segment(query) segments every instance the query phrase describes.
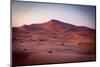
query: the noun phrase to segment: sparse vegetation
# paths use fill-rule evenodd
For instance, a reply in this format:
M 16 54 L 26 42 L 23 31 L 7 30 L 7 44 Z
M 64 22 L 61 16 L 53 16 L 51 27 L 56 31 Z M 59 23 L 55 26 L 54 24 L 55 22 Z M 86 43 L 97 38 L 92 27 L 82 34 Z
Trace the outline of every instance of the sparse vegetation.
M 63 46 L 65 46 L 63 42 L 62 45 Z
M 47 41 L 44 39 L 39 39 L 39 41 Z
M 24 51 L 28 50 L 24 48 Z
M 52 51 L 48 51 L 48 53 L 52 53 Z

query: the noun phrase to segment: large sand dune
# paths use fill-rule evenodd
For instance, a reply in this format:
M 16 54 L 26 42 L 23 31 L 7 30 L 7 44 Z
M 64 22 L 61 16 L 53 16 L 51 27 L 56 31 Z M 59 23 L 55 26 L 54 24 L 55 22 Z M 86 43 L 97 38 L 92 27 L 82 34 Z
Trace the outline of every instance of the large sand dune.
M 12 52 L 13 56 L 13 65 L 26 65 L 33 64 L 31 65 L 38 64 L 43 64 L 58 63 L 73 62 L 90 61 L 95 61 L 96 59 L 96 52 L 95 33 L 96 33 L 94 29 L 92 29 L 85 27 L 81 26 L 77 26 L 69 24 L 56 20 L 54 20 L 54 19 L 42 24 L 38 24 L 26 25 L 19 27 L 15 27 L 12 29 L 13 39 L 13 43 L 12 48 L 13 48 Z

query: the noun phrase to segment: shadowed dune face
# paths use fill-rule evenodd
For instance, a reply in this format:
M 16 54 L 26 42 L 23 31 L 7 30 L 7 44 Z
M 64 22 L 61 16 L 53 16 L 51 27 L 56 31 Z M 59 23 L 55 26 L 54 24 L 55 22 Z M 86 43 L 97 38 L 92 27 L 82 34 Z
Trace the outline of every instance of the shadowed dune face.
M 12 30 L 13 40 L 12 44 L 13 43 L 12 47 L 13 47 L 12 53 L 13 57 L 13 65 L 19 65 L 42 64 L 60 63 L 71 62 L 95 61 L 96 59 L 96 30 L 81 26 L 76 26 L 71 24 L 65 23 L 54 19 L 42 24 L 38 24 L 24 25 L 20 27 L 13 27 Z

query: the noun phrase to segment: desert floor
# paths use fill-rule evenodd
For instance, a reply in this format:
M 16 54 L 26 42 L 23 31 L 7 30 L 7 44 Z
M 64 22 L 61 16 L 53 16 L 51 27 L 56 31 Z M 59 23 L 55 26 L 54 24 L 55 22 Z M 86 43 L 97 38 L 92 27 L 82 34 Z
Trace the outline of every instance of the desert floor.
M 43 41 L 44 42 L 39 41 L 41 42 L 25 42 L 19 43 L 21 42 L 14 43 L 17 44 L 13 46 L 13 56 L 14 54 L 13 59 L 13 63 L 16 65 L 27 65 L 34 64 L 32 65 L 37 64 L 43 64 L 58 63 L 70 62 L 74 62 L 89 61 L 95 61 L 96 59 L 95 53 L 91 51 L 93 48 L 92 46 L 91 48 L 86 45 L 76 45 L 64 43 L 63 45 L 61 42 L 49 42 L 45 41 L 47 42 Z

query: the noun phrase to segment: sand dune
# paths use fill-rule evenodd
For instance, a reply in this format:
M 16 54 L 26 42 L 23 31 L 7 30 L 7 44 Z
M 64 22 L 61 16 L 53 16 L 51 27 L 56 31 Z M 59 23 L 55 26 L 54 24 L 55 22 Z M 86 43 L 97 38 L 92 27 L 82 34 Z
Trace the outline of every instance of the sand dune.
M 96 48 L 95 33 L 96 33 L 95 29 L 91 29 L 87 27 L 81 26 L 76 26 L 71 24 L 65 23 L 54 19 L 42 24 L 38 24 L 24 25 L 20 27 L 14 27 L 12 28 L 13 40 L 13 52 L 12 50 L 13 56 L 13 65 L 26 65 L 33 64 L 31 65 L 38 64 L 45 64 L 58 63 L 73 62 L 90 61 L 95 61 L 96 59 Z

